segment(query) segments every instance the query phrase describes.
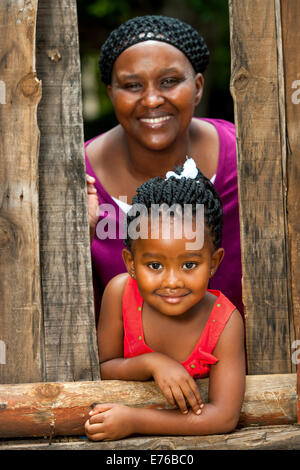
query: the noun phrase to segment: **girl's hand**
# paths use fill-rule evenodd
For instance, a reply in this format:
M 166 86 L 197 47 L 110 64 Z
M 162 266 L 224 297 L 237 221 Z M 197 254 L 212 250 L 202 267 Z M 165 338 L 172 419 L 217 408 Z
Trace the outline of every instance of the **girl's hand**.
M 96 179 L 89 175 L 86 175 L 87 185 L 88 208 L 89 225 L 90 229 L 91 240 L 93 239 L 95 232 L 96 227 L 98 220 L 98 209 L 99 203 L 96 189 L 94 186 L 95 180 Z
M 150 359 L 154 361 L 151 366 L 154 380 L 169 403 L 174 406 L 178 405 L 182 413 L 186 414 L 188 411 L 186 400 L 195 414 L 199 415 L 204 405 L 199 391 L 196 382 L 181 364 L 175 360 L 159 353 L 152 353 L 155 355 Z
M 90 413 L 90 417 L 85 424 L 85 431 L 88 438 L 94 441 L 105 440 L 116 440 L 121 439 L 133 433 L 134 432 L 133 425 L 134 420 L 132 418 L 133 416 L 132 409 L 128 406 L 116 404 L 97 404 Z

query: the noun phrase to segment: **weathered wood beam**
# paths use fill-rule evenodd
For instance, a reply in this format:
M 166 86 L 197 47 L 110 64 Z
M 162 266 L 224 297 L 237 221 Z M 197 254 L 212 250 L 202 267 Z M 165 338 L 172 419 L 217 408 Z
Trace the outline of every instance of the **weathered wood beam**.
M 1 83 L 0 102 L 0 383 L 31 382 L 44 381 L 42 353 L 43 342 L 41 297 L 40 291 L 39 222 L 38 170 L 39 132 L 36 119 L 37 107 L 41 97 L 41 84 L 36 75 L 35 64 L 35 40 L 37 0 L 26 2 L 4 0 L 0 1 L 0 79 Z
M 159 464 L 160 458 L 157 454 L 158 450 L 169 451 L 183 451 L 188 455 L 189 451 L 197 450 L 300 450 L 300 427 L 296 425 L 278 425 L 274 426 L 261 426 L 249 427 L 226 434 L 203 436 L 145 436 L 131 437 L 116 441 L 106 441 L 94 442 L 76 437 L 59 437 L 47 440 L 43 439 L 0 440 L 0 450 L 12 451 L 21 450 L 33 450 L 74 451 L 79 450 L 114 451 L 116 459 L 119 456 L 117 451 L 126 451 L 131 450 L 138 451 L 153 450 L 156 456 L 156 464 Z M 108 457 L 114 457 L 110 452 L 108 456 L 105 452 L 103 455 L 98 454 L 97 459 L 100 466 L 105 457 L 105 464 Z M 137 458 L 139 453 L 134 454 Z
M 51 383 L 0 385 L 0 437 L 24 437 L 66 435 L 77 435 L 84 434 L 83 426 L 93 403 L 122 403 L 130 406 L 158 408 L 171 408 L 168 404 L 154 382 L 100 381 L 88 382 Z M 297 422 L 297 405 L 296 374 L 247 376 L 245 397 L 238 426 L 244 427 L 254 424 L 260 425 L 289 424 Z M 197 382 L 204 401 L 207 401 L 208 385 L 208 378 Z
M 285 148 L 282 131 L 284 126 L 282 108 L 284 101 L 284 83 L 278 17 L 275 7 L 279 2 L 254 0 L 229 1 L 232 66 L 231 91 L 234 100 L 235 118 L 237 137 L 239 193 L 241 231 L 243 280 L 243 299 L 245 307 L 247 352 L 249 374 L 282 373 L 296 372 L 291 359 L 291 347 L 294 337 L 294 332 L 290 312 L 290 295 L 288 257 L 288 243 L 286 213 L 285 160 Z
M 296 0 L 286 0 L 281 2 L 281 20 L 282 26 L 283 58 L 285 77 L 285 97 L 286 125 L 285 129 L 287 145 L 286 183 L 287 187 L 287 215 L 289 242 L 290 270 L 290 284 L 292 311 L 293 318 L 296 336 L 296 340 L 300 341 L 300 285 L 299 281 L 300 275 L 300 199 L 299 195 L 300 179 L 300 136 L 299 132 L 300 112 L 300 49 L 294 45 L 300 43 L 300 31 L 299 27 L 300 11 L 300 3 Z M 298 412 L 298 421 L 300 424 L 300 369 L 298 365 L 298 395 L 299 399 Z M 299 347 L 299 342 L 296 342 L 296 347 Z M 299 360 L 299 354 L 296 358 Z
M 43 94 L 38 110 L 38 122 L 41 134 L 39 166 L 40 190 L 40 246 L 43 311 L 45 382 L 61 381 L 96 380 L 100 378 L 96 336 L 87 206 L 85 174 L 84 145 L 81 98 L 81 85 L 76 0 L 39 0 L 37 20 L 37 67 L 38 77 L 42 80 Z

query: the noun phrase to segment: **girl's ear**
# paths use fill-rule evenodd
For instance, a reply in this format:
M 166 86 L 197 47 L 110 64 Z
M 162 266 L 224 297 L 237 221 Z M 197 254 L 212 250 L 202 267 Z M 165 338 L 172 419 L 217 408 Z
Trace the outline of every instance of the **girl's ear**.
M 201 73 L 197 73 L 195 77 L 195 84 L 196 88 L 195 99 L 195 106 L 197 106 L 200 102 L 202 97 L 204 84 L 204 78 L 202 74 Z
M 124 248 L 122 252 L 122 256 L 124 263 L 125 263 L 128 274 L 132 277 L 135 278 L 135 269 L 133 257 L 131 251 L 126 248 Z
M 217 270 L 219 265 L 222 261 L 224 257 L 225 253 L 225 252 L 224 248 L 218 248 L 213 254 L 211 260 L 211 266 L 210 277 L 214 277 L 213 276 Z

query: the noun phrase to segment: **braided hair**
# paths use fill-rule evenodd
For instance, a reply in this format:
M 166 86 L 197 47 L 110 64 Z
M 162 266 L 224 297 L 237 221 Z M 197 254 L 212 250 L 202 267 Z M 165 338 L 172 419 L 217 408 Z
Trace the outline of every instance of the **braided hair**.
M 218 249 L 221 245 L 222 237 L 223 215 L 222 204 L 220 198 L 211 181 L 207 178 L 199 171 L 195 179 L 183 177 L 179 179 L 174 176 L 165 179 L 161 177 L 156 177 L 149 180 L 136 189 L 136 194 L 132 200 L 132 204 L 139 204 L 145 206 L 149 215 L 152 205 L 160 205 L 165 204 L 169 207 L 175 204 L 181 206 L 182 210 L 187 203 L 192 206 L 192 214 L 196 215 L 196 205 L 200 204 L 204 204 L 204 213 L 205 223 L 210 231 L 215 249 Z M 136 212 L 130 209 L 127 214 L 126 226 L 127 228 L 127 236 L 124 240 L 125 246 L 130 250 L 132 241 L 130 235 L 128 228 L 131 222 L 137 217 Z M 175 173 L 181 174 L 183 167 L 175 167 Z
M 136 17 L 120 25 L 117 29 L 113 30 L 103 45 L 100 52 L 99 65 L 102 80 L 105 85 L 109 85 L 111 82 L 112 71 L 114 63 L 118 56 L 126 49 L 135 44 L 149 40 L 153 40 L 168 43 L 179 49 L 189 60 L 193 67 L 196 73 L 203 73 L 208 65 L 209 59 L 209 51 L 201 35 L 191 26 L 176 18 L 172 18 L 161 15 L 148 15 Z

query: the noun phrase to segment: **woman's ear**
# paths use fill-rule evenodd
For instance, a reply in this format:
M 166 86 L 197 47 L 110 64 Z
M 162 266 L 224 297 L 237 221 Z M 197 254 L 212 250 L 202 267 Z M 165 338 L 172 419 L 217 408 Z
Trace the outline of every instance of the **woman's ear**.
M 217 270 L 219 265 L 222 261 L 224 257 L 225 253 L 225 252 L 224 248 L 218 248 L 213 254 L 211 260 L 211 266 L 210 277 L 214 277 L 213 276 Z
M 195 99 L 195 106 L 197 106 L 200 102 L 202 97 L 204 84 L 204 78 L 202 74 L 201 73 L 197 73 L 195 77 L 195 84 L 196 88 Z
M 106 88 L 109 98 L 112 100 L 112 87 L 111 85 L 107 85 Z
M 122 256 L 124 263 L 125 263 L 128 274 L 132 277 L 135 278 L 135 269 L 133 256 L 131 252 L 131 251 L 126 248 L 124 248 L 122 252 Z

